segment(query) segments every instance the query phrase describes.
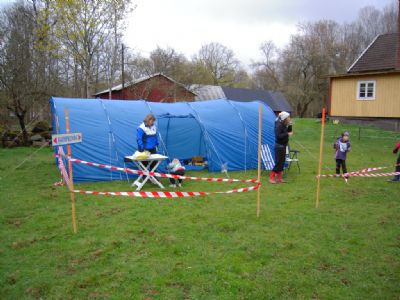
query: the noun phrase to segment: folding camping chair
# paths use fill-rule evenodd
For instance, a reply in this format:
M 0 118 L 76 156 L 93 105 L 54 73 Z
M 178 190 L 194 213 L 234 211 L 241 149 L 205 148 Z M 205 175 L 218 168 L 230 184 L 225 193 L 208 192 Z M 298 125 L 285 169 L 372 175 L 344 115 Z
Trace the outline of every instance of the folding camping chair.
M 300 169 L 298 156 L 299 150 L 291 150 L 289 146 L 289 144 L 286 149 L 286 157 L 287 167 L 287 171 L 289 171 L 292 163 L 296 163 L 298 168 L 298 172 L 300 173 Z
M 267 144 L 263 144 L 262 146 L 261 144 L 261 157 L 265 170 L 272 170 L 275 164 L 275 162 L 270 149 L 268 145 Z
M 266 144 L 265 144 L 261 146 L 261 156 L 262 160 L 265 170 L 272 170 L 275 164 L 274 158 L 268 145 Z M 285 171 L 289 171 L 292 163 L 296 163 L 296 164 L 300 173 L 300 168 L 298 156 L 299 150 L 292 150 L 288 147 L 287 146 L 286 152 L 286 156 Z

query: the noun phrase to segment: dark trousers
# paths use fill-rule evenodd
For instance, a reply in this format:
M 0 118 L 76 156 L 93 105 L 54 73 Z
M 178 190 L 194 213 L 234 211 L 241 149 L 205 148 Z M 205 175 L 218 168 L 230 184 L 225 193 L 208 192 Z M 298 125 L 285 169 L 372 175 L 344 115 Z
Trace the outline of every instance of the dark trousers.
M 400 153 L 397 159 L 397 163 L 396 163 L 397 165 L 395 171 L 396 172 L 400 172 Z M 395 175 L 394 179 L 396 180 L 400 180 L 400 175 Z
M 274 172 L 282 172 L 284 168 L 285 161 L 286 155 L 286 145 L 277 144 L 276 143 L 274 148 L 275 150 L 275 165 L 273 169 L 271 170 Z
M 341 159 L 336 159 L 336 174 L 340 174 L 340 168 L 342 167 L 343 174 L 347 173 L 346 161 Z
M 156 148 L 152 148 L 154 149 L 147 149 L 145 150 L 150 152 L 150 154 L 155 154 L 157 153 Z M 148 167 L 149 172 L 157 163 L 158 162 L 152 162 L 149 168 Z M 148 161 L 143 161 L 145 162 L 142 162 L 144 166 L 146 166 L 147 167 L 149 163 Z
M 175 175 L 184 176 L 185 172 L 185 170 L 179 170 L 175 172 L 171 172 L 172 175 Z M 176 183 L 176 179 L 172 178 L 169 178 L 171 184 L 175 184 Z M 177 179 L 178 182 L 181 183 L 183 182 L 183 179 Z

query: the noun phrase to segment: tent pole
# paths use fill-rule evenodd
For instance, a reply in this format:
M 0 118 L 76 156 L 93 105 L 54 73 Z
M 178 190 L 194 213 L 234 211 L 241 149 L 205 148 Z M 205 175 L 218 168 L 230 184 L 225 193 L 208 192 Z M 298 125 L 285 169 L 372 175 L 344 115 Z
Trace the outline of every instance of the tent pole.
M 75 198 L 73 182 L 72 163 L 70 159 L 68 161 L 69 174 L 70 178 L 70 186 L 69 184 L 71 201 L 73 231 L 75 235 L 77 232 L 76 216 L 75 203 Z M 69 120 L 69 115 L 68 110 L 69 109 L 65 108 L 65 113 L 66 129 L 66 133 L 70 133 Z M 68 153 L 68 158 L 71 158 L 71 145 L 69 144 L 67 145 Z
M 325 116 L 325 108 L 323 108 L 322 111 L 322 120 L 321 131 L 320 150 L 320 154 L 318 170 L 317 183 L 317 187 L 316 204 L 316 208 L 320 207 L 319 206 L 320 190 L 320 178 L 322 166 L 322 156 L 323 152 L 324 134 Z
M 259 119 L 258 138 L 258 179 L 259 185 L 260 183 L 261 177 L 261 148 L 262 128 L 262 106 L 263 105 L 259 104 Z M 260 194 L 261 186 L 260 184 L 257 192 L 257 217 L 259 217 L 260 211 Z

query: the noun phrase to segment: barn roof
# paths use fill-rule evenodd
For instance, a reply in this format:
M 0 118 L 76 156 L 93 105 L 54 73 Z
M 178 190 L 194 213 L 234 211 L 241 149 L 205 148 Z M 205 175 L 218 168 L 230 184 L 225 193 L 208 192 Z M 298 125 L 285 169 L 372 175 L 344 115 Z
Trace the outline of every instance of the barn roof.
M 397 57 L 400 53 L 399 49 L 398 51 L 400 37 L 400 33 L 391 33 L 387 34 L 378 35 L 350 67 L 348 70 L 348 73 L 356 73 L 376 71 L 384 71 L 399 70 L 400 66 Z
M 188 88 L 192 91 L 197 95 L 195 98 L 196 102 L 198 100 L 204 100 L 223 99 L 227 99 L 223 91 L 221 86 L 207 85 L 193 84 Z
M 248 102 L 256 100 L 260 100 L 264 102 L 274 111 L 292 111 L 291 107 L 281 92 L 269 90 L 255 89 L 238 88 L 221 86 L 205 85 L 193 85 L 189 88 L 197 94 L 196 98 L 195 96 L 196 101 L 215 99 L 227 99 L 244 102 Z
M 159 72 L 160 73 L 155 73 L 150 75 L 139 78 L 129 82 L 127 82 L 124 84 L 124 88 L 134 85 L 152 78 L 155 77 L 160 76 L 164 77 L 178 85 L 179 85 L 186 89 L 190 92 L 195 94 L 194 92 L 188 89 L 187 88 L 187 87 L 171 78 Z M 122 90 L 122 83 L 111 88 L 111 91 L 118 91 Z M 107 93 L 109 93 L 109 89 L 107 89 L 94 94 L 94 96 L 98 96 Z

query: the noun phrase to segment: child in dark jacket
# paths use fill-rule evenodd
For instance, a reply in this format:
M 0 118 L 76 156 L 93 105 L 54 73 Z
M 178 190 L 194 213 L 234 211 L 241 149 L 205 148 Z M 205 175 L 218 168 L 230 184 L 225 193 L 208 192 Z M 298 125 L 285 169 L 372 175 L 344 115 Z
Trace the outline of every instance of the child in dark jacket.
M 335 154 L 336 166 L 336 174 L 340 174 L 340 168 L 342 168 L 343 175 L 347 173 L 346 160 L 347 151 L 348 153 L 350 150 L 349 133 L 346 131 L 341 134 L 341 137 L 339 137 L 334 145 L 334 149 L 336 150 Z

